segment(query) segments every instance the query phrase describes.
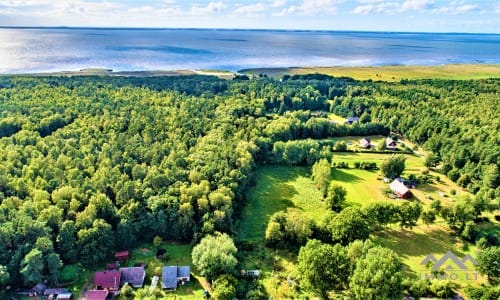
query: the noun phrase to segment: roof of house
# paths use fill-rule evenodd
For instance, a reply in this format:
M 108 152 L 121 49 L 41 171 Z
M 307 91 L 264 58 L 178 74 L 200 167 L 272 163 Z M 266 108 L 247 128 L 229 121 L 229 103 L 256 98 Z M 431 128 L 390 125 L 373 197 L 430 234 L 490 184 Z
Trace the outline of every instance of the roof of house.
M 359 121 L 359 117 L 355 117 L 355 116 L 353 117 L 348 117 L 346 118 L 346 122 L 350 122 L 350 123 Z
M 385 141 L 386 145 L 389 146 L 396 146 L 396 141 L 390 137 L 387 137 Z
M 178 267 L 177 268 L 177 277 L 180 278 L 189 278 L 190 276 L 190 266 L 180 266 Z
M 72 297 L 72 293 L 61 293 L 63 294 L 58 294 L 56 298 L 57 299 L 71 299 Z
M 108 295 L 109 292 L 106 290 L 91 290 L 87 292 L 87 300 L 105 300 Z
M 120 268 L 121 276 L 121 282 L 126 282 L 133 286 L 143 286 L 145 277 L 145 271 L 144 267 L 129 267 L 125 268 Z
M 177 267 L 175 266 L 166 266 L 162 268 L 162 284 L 163 288 L 170 289 L 175 289 L 177 286 Z
M 115 254 L 115 258 L 120 259 L 124 259 L 128 258 L 129 254 L 129 251 L 119 251 L 121 252 L 116 252 Z
M 371 142 L 370 138 L 364 138 L 359 141 L 361 142 L 359 142 L 362 147 L 365 147 L 371 144 Z
M 100 287 L 104 289 L 118 289 L 120 285 L 120 279 L 121 275 L 120 271 L 113 270 L 115 271 L 107 271 L 95 272 L 94 279 L 94 287 Z
M 409 190 L 401 181 L 400 181 L 396 179 L 395 180 L 391 182 L 390 187 L 391 190 L 399 195 L 403 195 L 410 191 Z

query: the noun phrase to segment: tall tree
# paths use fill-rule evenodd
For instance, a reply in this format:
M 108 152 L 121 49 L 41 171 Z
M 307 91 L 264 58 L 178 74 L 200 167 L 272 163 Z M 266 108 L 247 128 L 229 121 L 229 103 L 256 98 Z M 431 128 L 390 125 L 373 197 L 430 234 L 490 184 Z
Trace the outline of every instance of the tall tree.
M 300 249 L 298 257 L 298 269 L 302 279 L 301 283 L 304 287 L 312 290 L 319 294 L 324 299 L 326 299 L 328 292 L 335 289 L 342 290 L 346 288 L 351 268 L 350 261 L 345 248 L 338 244 L 333 246 L 322 243 L 316 240 L 310 240 L 307 244 Z
M 357 208 L 352 207 L 348 207 L 343 210 L 337 215 L 336 215 L 328 226 L 331 232 L 333 241 L 339 242 L 345 245 L 358 239 L 363 240 L 367 239 L 370 233 L 369 226 L 365 217 L 361 210 Z
M 368 249 L 365 256 L 357 261 L 353 275 L 351 276 L 349 284 L 356 299 L 394 299 L 400 296 L 402 276 L 401 272 L 402 264 L 397 256 L 392 250 L 378 246 Z
M 30 286 L 42 281 L 44 268 L 44 262 L 43 253 L 38 249 L 35 248 L 29 252 L 24 258 L 21 263 L 21 268 L 20 272 L 23 276 L 24 282 L 26 286 Z
M 332 181 L 328 187 L 328 189 L 326 199 L 328 206 L 331 210 L 338 211 L 342 210 L 342 205 L 344 204 L 346 199 L 347 191 L 344 187 L 333 182 Z
M 496 285 L 500 280 L 500 246 L 493 246 L 483 250 L 479 253 L 477 257 L 478 267 L 479 272 L 487 276 L 489 281 Z
M 198 245 L 193 248 L 192 255 L 193 264 L 203 275 L 210 279 L 214 279 L 219 275 L 233 272 L 237 264 L 237 260 L 235 256 L 237 250 L 232 239 L 226 234 L 217 233 L 214 235 L 210 235 L 203 238 Z
M 402 155 L 394 155 L 384 160 L 381 165 L 381 171 L 384 177 L 391 179 L 394 179 L 401 176 L 405 169 L 405 164 L 406 158 Z

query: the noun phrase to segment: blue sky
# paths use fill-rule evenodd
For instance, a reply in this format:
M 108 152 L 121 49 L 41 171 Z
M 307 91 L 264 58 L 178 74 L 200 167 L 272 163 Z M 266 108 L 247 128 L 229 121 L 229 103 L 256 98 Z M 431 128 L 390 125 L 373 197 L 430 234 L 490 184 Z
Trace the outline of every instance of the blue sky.
M 466 0 L 279 0 L 233 0 L 191 1 L 169 0 L 34 0 L 0 0 L 0 26 L 81 26 L 114 27 L 233 28 L 290 29 L 353 30 L 388 31 L 459 32 L 473 32 L 500 33 L 500 1 Z

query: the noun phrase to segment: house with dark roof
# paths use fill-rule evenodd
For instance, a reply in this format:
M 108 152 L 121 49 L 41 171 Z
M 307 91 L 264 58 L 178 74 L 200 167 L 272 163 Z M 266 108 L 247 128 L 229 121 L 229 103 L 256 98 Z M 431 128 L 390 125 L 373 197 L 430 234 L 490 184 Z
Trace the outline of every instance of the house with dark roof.
M 345 124 L 351 124 L 355 123 L 359 121 L 359 117 L 353 116 L 355 117 L 347 117 L 345 121 Z
M 413 196 L 411 192 L 405 185 L 405 184 L 400 181 L 396 179 L 390 183 L 390 188 L 399 198 L 406 199 L 410 198 Z
M 360 147 L 366 149 L 370 149 L 372 147 L 371 143 L 371 139 L 369 138 L 364 138 L 359 141 L 359 143 Z
M 190 266 L 180 266 L 178 267 L 177 268 L 177 280 L 183 282 L 189 282 L 190 280 Z
M 175 290 L 179 282 L 190 282 L 190 266 L 165 266 L 162 270 L 162 280 L 161 284 L 163 289 Z
M 144 281 L 146 276 L 146 273 L 143 265 L 140 267 L 132 267 L 120 268 L 121 276 L 121 283 L 123 284 L 127 283 L 131 286 L 136 288 L 140 288 L 144 285 Z
M 108 296 L 109 292 L 106 290 L 91 290 L 87 292 L 87 296 L 86 300 L 106 300 L 106 299 Z
M 386 149 L 391 150 L 392 150 L 396 149 L 397 145 L 397 142 L 393 139 L 391 137 L 387 137 L 385 141 L 386 147 Z
M 94 277 L 94 289 L 99 290 L 117 291 L 120 287 L 120 281 L 121 275 L 120 271 L 114 270 L 112 271 L 107 271 L 95 272 Z

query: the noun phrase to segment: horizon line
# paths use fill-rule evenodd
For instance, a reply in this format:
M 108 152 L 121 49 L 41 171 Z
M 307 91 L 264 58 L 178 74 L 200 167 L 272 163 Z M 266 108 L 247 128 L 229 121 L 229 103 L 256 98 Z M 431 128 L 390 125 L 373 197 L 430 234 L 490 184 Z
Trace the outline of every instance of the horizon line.
M 419 34 L 459 34 L 482 35 L 500 35 L 500 33 L 492 32 L 471 32 L 449 31 L 414 31 L 370 30 L 347 30 L 325 29 L 308 29 L 264 28 L 241 28 L 219 27 L 141 27 L 133 26 L 129 27 L 113 26 L 64 26 L 66 25 L 58 26 L 31 26 L 9 25 L 0 25 L 0 29 L 66 29 L 83 30 L 87 29 L 98 30 L 205 30 L 238 31 L 270 31 L 293 32 L 327 32 L 376 33 L 396 33 Z

